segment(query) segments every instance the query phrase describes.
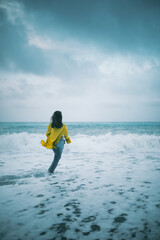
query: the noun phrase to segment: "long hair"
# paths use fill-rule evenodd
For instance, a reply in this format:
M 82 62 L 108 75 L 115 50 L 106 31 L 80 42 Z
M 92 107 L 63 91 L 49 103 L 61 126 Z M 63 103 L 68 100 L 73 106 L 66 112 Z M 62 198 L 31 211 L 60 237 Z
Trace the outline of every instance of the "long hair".
M 63 126 L 62 119 L 62 113 L 59 111 L 55 111 L 52 116 L 51 119 L 51 127 L 54 128 L 61 128 Z

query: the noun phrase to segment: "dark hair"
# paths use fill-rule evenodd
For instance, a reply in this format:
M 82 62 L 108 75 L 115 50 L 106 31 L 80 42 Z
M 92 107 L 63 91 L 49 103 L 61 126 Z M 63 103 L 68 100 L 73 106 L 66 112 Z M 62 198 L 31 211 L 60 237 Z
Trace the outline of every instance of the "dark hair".
M 62 119 L 62 113 L 59 111 L 55 111 L 52 116 L 51 119 L 51 127 L 54 128 L 61 128 L 63 126 Z

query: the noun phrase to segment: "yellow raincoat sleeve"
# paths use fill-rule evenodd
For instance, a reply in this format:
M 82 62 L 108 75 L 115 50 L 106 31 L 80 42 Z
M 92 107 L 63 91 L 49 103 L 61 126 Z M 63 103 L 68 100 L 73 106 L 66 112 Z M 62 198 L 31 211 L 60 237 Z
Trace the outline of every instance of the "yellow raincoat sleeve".
M 49 124 L 47 129 L 46 136 L 47 138 L 51 133 L 51 124 Z
M 50 141 L 50 137 L 49 137 L 51 133 L 51 124 L 49 124 L 47 130 L 46 135 L 47 139 L 46 142 L 43 140 L 41 140 L 42 147 L 43 146 L 47 148 L 50 149 L 54 148 L 53 147 L 53 142 Z

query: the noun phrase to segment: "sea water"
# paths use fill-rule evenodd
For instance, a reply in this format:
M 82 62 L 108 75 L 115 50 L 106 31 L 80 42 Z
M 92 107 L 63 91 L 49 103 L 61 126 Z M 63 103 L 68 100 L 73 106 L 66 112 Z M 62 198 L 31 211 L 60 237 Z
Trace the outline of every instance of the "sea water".
M 53 152 L 41 146 L 40 141 L 46 138 L 45 134 L 47 129 L 48 123 L 13 123 L 0 123 L 0 206 L 1 210 L 0 219 L 0 239 L 72 239 L 156 239 L 160 239 L 160 127 L 160 123 L 137 122 L 131 123 L 66 123 L 72 144 L 65 144 L 63 155 L 53 175 L 48 175 L 47 170 L 53 159 Z

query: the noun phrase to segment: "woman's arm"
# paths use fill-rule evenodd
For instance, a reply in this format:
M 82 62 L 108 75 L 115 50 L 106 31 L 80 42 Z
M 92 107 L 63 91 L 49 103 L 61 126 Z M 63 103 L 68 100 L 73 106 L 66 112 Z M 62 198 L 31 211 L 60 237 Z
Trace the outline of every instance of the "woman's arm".
M 46 136 L 48 137 L 51 133 L 51 124 L 49 124 L 47 129 Z

